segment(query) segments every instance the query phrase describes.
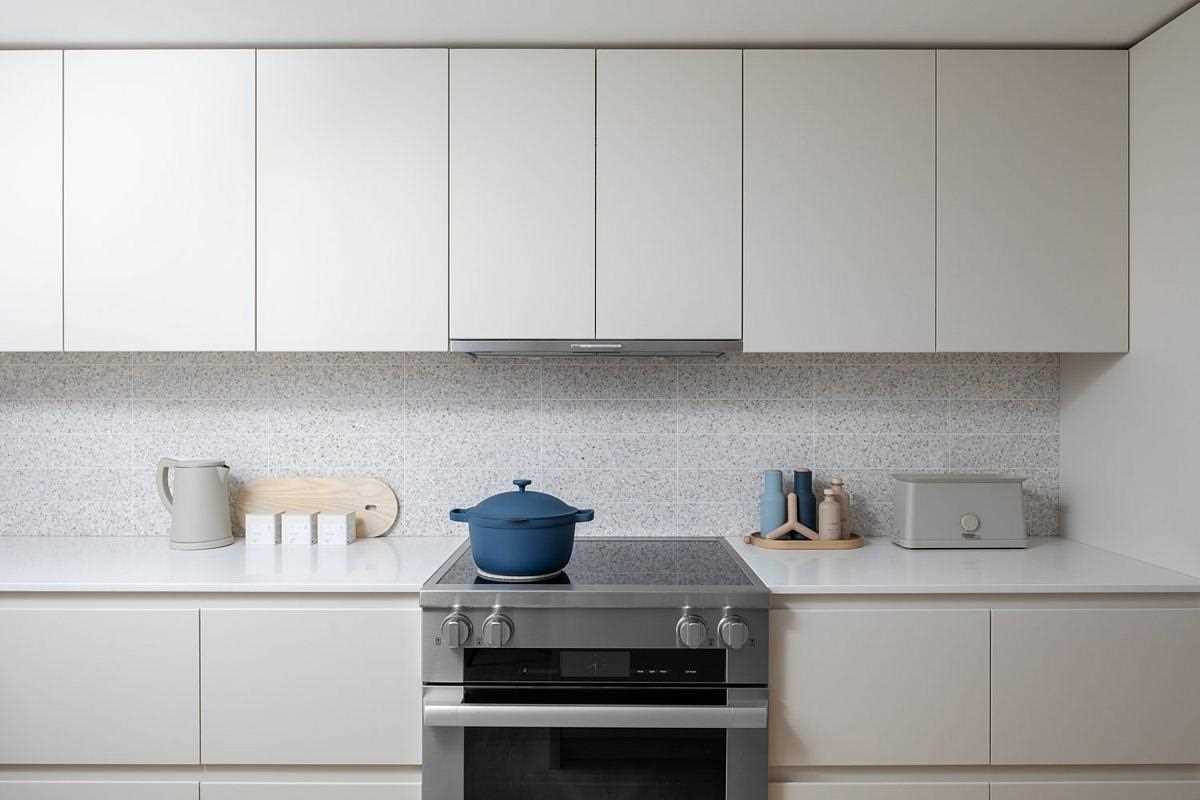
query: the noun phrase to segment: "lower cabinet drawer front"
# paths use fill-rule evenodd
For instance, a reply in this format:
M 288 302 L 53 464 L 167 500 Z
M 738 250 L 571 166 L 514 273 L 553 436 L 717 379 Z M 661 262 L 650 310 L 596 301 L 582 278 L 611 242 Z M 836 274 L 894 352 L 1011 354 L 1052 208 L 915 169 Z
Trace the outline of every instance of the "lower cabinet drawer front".
M 1200 782 L 1072 782 L 1030 783 L 994 783 L 991 787 L 991 800 L 1200 800 Z
M 419 611 L 414 609 L 205 609 L 201 611 L 202 671 L 202 759 L 208 764 L 352 765 L 410 765 L 420 763 L 421 691 L 419 668 Z
M 205 782 L 200 785 L 200 800 L 421 800 L 421 785 L 417 783 L 259 782 Z
M 955 783 L 941 782 L 937 783 L 785 783 L 771 784 L 767 800 L 989 800 L 988 783 Z
M 780 766 L 970 765 L 988 763 L 988 609 L 839 610 L 780 610 L 771 611 L 771 659 L 770 764 Z
M 1073 764 L 1200 764 L 1200 693 L 1196 689 L 1196 665 L 1200 663 L 1200 609 L 1106 608 L 1102 609 L 1006 609 L 992 611 L 992 761 L 997 764 L 1040 765 Z
M 196 764 L 199 757 L 199 668 L 198 615 L 195 609 L 8 609 L 0 611 L 0 764 Z
M 197 800 L 199 791 L 197 782 L 189 782 L 51 781 L 0 781 L 0 800 Z

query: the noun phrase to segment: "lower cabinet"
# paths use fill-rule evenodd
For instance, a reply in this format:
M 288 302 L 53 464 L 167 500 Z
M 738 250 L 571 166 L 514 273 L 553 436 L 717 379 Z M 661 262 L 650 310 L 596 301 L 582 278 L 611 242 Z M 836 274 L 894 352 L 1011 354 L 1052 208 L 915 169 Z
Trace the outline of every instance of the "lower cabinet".
M 962 765 L 988 763 L 989 667 L 989 613 L 988 609 L 808 610 L 779 609 L 771 612 L 771 657 L 770 764 L 775 766 L 810 765 Z
M 202 752 L 204 764 L 353 765 L 408 765 L 420 763 L 421 689 L 419 666 L 419 611 L 415 609 L 205 609 L 201 611 Z
M 196 609 L 0 609 L 0 764 L 105 764 L 178 765 L 199 762 L 199 648 Z M 108 797 L 113 795 L 70 795 Z
M 987 783 L 792 783 L 788 784 L 771 784 L 767 800 L 989 800 L 989 789 Z
M 1196 665 L 1200 663 L 1200 608 L 1104 608 L 1096 609 L 999 609 L 992 612 L 992 759 L 994 764 L 1200 764 L 1200 694 L 1196 690 Z
M 199 796 L 198 784 L 194 782 L 171 781 L 151 782 L 85 781 L 64 781 L 0 781 L 0 800 L 196 800 Z
M 421 800 L 421 785 L 417 783 L 265 782 L 205 782 L 200 785 L 200 800 Z
M 1032 783 L 992 783 L 990 800 L 1200 800 L 1200 782 L 1052 782 Z

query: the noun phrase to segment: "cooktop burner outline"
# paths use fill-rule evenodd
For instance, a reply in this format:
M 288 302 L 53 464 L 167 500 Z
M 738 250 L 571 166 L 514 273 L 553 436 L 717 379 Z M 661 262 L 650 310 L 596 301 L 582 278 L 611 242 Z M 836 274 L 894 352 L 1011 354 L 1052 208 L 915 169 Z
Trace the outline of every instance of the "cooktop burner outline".
M 495 582 L 480 578 L 471 557 L 469 541 L 462 544 L 421 588 L 418 601 L 422 608 L 483 607 L 565 608 L 569 607 L 644 608 L 707 605 L 765 608 L 769 606 L 769 591 L 727 541 L 719 537 L 577 537 L 572 559 L 560 576 L 548 582 Z
M 754 583 L 733 551 L 719 538 L 582 538 L 576 540 L 571 561 L 561 574 L 547 581 L 521 583 L 494 581 L 480 576 L 472 559 L 469 545 L 457 552 L 447 568 L 434 578 L 429 585 L 441 587 L 452 586 L 485 585 L 490 589 L 508 586 L 523 588 L 539 586 L 563 586 L 613 588 L 632 586 L 645 587 L 682 588 L 699 586 L 751 588 Z

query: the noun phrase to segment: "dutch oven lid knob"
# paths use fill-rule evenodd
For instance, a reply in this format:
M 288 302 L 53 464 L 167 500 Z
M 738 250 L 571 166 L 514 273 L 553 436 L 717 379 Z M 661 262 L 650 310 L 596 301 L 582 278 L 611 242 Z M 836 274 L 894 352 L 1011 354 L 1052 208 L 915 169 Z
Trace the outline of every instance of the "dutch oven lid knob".
M 518 487 L 518 491 L 523 492 L 525 491 L 526 487 L 532 483 L 532 481 L 528 479 L 517 479 L 513 480 L 513 484 Z

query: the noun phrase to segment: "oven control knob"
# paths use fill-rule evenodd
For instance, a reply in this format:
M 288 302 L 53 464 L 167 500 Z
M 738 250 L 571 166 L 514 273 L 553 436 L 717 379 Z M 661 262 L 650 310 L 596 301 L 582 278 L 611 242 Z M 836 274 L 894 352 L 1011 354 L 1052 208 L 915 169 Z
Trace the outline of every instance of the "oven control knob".
M 679 642 L 688 648 L 697 648 L 702 646 L 707 642 L 708 632 L 703 619 L 694 615 L 685 615 L 677 622 L 677 633 Z
M 731 649 L 740 649 L 747 643 L 750 637 L 750 628 L 742 618 L 730 615 L 723 618 L 720 622 L 718 628 L 718 633 L 722 642 Z
M 468 643 L 472 634 L 472 626 L 469 618 L 463 614 L 456 612 L 447 616 L 442 623 L 441 630 L 444 644 L 451 648 L 460 648 Z
M 514 626 L 510 618 L 500 613 L 493 613 L 484 620 L 482 631 L 482 638 L 485 645 L 493 647 L 502 647 L 512 638 Z

